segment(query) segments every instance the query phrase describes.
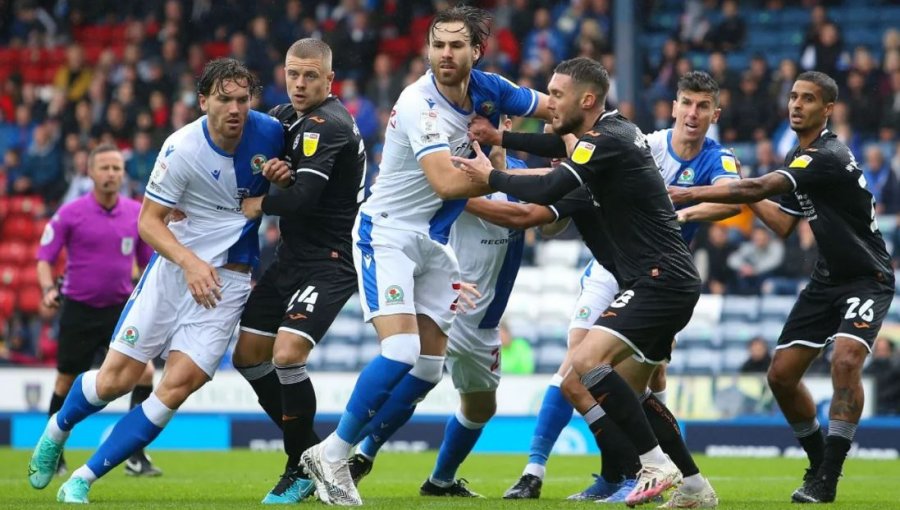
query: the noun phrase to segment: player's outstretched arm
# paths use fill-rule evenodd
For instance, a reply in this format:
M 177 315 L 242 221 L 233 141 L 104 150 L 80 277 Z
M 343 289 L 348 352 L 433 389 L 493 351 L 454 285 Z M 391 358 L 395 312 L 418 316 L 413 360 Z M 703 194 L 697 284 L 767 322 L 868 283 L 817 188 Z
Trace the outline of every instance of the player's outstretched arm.
M 484 183 L 477 183 L 470 181 L 466 174 L 455 167 L 451 161 L 450 152 L 446 150 L 442 150 L 428 154 L 421 158 L 419 162 L 429 183 L 439 197 L 443 200 L 466 198 L 481 196 L 491 192 L 490 188 Z
M 749 204 L 749 206 L 756 216 L 762 220 L 765 225 L 782 238 L 787 238 L 794 230 L 800 218 L 789 214 L 785 213 L 776 202 L 768 199 Z
M 677 211 L 678 217 L 680 223 L 693 222 L 708 222 L 717 221 L 729 218 L 740 213 L 740 206 L 735 204 L 700 203 Z M 723 178 L 714 182 L 711 186 L 727 186 L 734 179 L 727 179 Z
M 774 172 L 758 178 L 735 180 L 722 186 L 701 186 L 688 188 L 676 187 L 669 187 L 669 193 L 674 204 L 679 205 L 692 202 L 709 202 L 731 204 L 753 203 L 768 197 L 793 191 L 793 185 L 787 177 L 779 173 Z
M 189 290 L 197 303 L 206 308 L 214 308 L 221 297 L 220 289 L 222 284 L 216 271 L 212 266 L 199 258 L 190 250 L 180 243 L 166 225 L 165 219 L 172 209 L 145 197 L 142 205 L 138 221 L 139 235 L 162 256 L 176 264 L 184 271 L 185 277 Z
M 549 207 L 530 204 L 526 204 L 481 198 L 475 198 L 468 200 L 465 211 L 489 222 L 503 227 L 520 230 L 550 223 L 556 220 L 556 216 Z

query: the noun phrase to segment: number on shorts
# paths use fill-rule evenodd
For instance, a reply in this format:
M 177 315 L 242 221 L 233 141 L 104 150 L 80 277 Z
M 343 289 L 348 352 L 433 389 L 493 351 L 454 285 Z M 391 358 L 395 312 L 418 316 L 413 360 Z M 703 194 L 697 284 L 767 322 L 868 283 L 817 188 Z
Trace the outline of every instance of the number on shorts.
M 500 348 L 494 348 L 491 352 L 494 358 L 490 368 L 490 372 L 495 372 L 499 369 L 500 365 Z
M 634 296 L 634 290 L 627 290 L 624 292 L 609 305 L 612 308 L 622 308 L 626 306 Z
M 302 292 L 299 290 L 295 292 L 288 304 L 287 309 L 289 311 L 293 308 L 295 304 L 306 304 L 306 312 L 314 312 L 314 306 L 318 297 L 318 292 L 315 292 L 315 286 L 307 286 Z
M 848 320 L 858 317 L 867 322 L 873 321 L 874 313 L 873 307 L 874 303 L 874 299 L 868 299 L 860 305 L 861 299 L 857 297 L 850 297 L 846 302 L 849 306 L 844 318 Z

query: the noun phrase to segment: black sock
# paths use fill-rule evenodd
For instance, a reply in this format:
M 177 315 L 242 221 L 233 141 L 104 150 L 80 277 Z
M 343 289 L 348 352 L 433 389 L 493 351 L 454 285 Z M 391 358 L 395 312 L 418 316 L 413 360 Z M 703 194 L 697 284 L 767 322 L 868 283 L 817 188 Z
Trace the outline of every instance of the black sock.
M 647 418 L 643 412 L 639 400 L 630 387 L 612 368 L 610 364 L 602 364 L 590 370 L 581 377 L 582 384 L 587 388 L 609 417 L 614 421 L 633 443 L 639 454 L 648 452 L 658 445 Z
M 667 407 L 650 392 L 643 401 L 643 408 L 654 433 L 662 449 L 678 467 L 684 477 L 692 476 L 699 473 L 699 469 L 695 463 L 684 442 L 677 420 Z
M 60 410 L 65 400 L 66 394 L 61 396 L 54 392 L 52 395 L 50 404 L 48 412 L 48 416 L 51 416 L 55 413 Z
M 637 451 L 631 442 L 618 425 L 610 419 L 608 415 L 604 414 L 589 423 L 589 427 L 594 436 L 597 445 L 601 452 L 601 476 L 608 482 L 619 482 L 624 478 L 635 478 L 641 466 Z M 591 409 L 585 415 L 586 420 L 591 413 Z
M 130 410 L 136 407 L 146 400 L 151 394 L 153 390 L 152 385 L 139 385 L 134 387 L 131 394 L 130 405 Z
M 235 367 L 238 372 L 248 381 L 258 398 L 258 401 L 264 411 L 279 428 L 282 428 L 282 410 L 281 385 L 273 365 L 270 361 L 246 367 Z
M 804 437 L 797 438 L 807 455 L 810 462 L 810 467 L 813 471 L 817 471 L 822 464 L 825 453 L 826 444 L 822 433 L 821 428 L 817 428 L 815 432 Z
M 305 363 L 282 366 L 276 365 L 276 372 L 281 384 L 281 394 L 283 414 L 283 426 L 284 448 L 288 458 L 286 467 L 294 467 L 299 464 L 300 456 L 305 450 L 319 442 L 318 438 L 313 430 L 313 424 L 316 411 L 316 395 L 311 381 L 307 372 Z
M 836 481 L 840 476 L 842 471 L 842 467 L 852 443 L 849 439 L 839 436 L 830 434 L 825 438 L 824 454 L 822 463 L 817 473 L 821 476 L 824 475 L 829 481 Z

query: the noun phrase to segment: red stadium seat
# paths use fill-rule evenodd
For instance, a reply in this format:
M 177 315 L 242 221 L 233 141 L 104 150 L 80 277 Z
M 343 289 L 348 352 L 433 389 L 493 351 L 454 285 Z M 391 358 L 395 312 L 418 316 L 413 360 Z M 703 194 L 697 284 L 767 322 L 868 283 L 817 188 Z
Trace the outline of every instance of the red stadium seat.
M 14 290 L 18 288 L 20 280 L 20 274 L 17 266 L 10 264 L 2 264 L 0 267 L 0 288 L 5 288 Z
M 42 299 L 40 288 L 35 285 L 35 286 L 20 287 L 17 297 L 17 309 L 23 313 L 30 314 L 34 314 L 39 311 Z
M 20 287 L 33 286 L 39 286 L 38 274 L 36 264 L 28 262 L 18 268 L 18 283 Z
M 29 260 L 29 245 L 21 241 L 5 241 L 0 244 L 0 263 L 6 263 L 16 265 L 20 265 Z
M 32 241 L 39 241 L 47 224 L 49 223 L 49 219 L 43 218 L 41 219 L 37 219 L 33 221 Z
M 23 214 L 38 215 L 42 214 L 44 210 L 44 206 L 42 198 L 37 195 L 25 195 L 21 196 L 14 196 L 10 198 L 9 205 L 9 214 Z
M 11 67 L 16 67 L 19 63 L 19 50 L 15 48 L 0 47 L 0 61 L 6 64 Z
M 11 289 L 0 287 L 0 324 L 5 323 L 5 319 L 11 316 L 15 308 L 16 300 L 16 293 Z
M 33 239 L 34 220 L 28 216 L 20 214 L 10 216 L 3 221 L 0 231 L 0 237 L 6 241 L 18 240 L 30 243 Z

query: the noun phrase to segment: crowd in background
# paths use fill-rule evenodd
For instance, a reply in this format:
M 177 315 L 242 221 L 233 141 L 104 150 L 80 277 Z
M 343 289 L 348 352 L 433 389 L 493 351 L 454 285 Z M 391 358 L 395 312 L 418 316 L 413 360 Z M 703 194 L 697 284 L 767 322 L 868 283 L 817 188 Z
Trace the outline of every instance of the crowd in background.
M 300 37 L 322 37 L 334 49 L 335 91 L 353 114 L 368 148 L 370 170 L 379 166 L 385 124 L 398 93 L 426 71 L 422 50 L 429 16 L 449 2 L 401 0 L 257 0 L 177 0 L 130 2 L 107 0 L 0 0 L 0 202 L 27 195 L 42 197 L 33 211 L 37 222 L 51 215 L 58 206 L 90 191 L 86 155 L 97 143 L 113 142 L 125 152 L 127 177 L 123 192 L 140 199 L 164 137 L 200 116 L 194 81 L 207 60 L 225 55 L 240 59 L 258 74 L 265 88 L 253 106 L 261 111 L 287 101 L 282 64 L 285 49 Z M 705 69 L 719 81 L 722 116 L 709 134 L 727 146 L 739 146 L 744 175 L 757 176 L 777 168 L 794 141 L 786 122 L 787 94 L 796 75 L 809 68 L 826 72 L 837 79 L 841 92 L 829 127 L 855 151 L 883 218 L 900 214 L 900 30 L 890 28 L 880 33 L 876 44 L 850 46 L 842 38 L 841 22 L 828 11 L 854 2 L 694 0 L 679 3 L 677 20 L 661 28 L 657 22 L 673 2 L 639 1 L 638 33 L 664 34 L 658 46 L 641 46 L 638 102 L 620 102 L 615 77 L 613 5 L 611 0 L 495 0 L 475 3 L 494 12 L 493 31 L 479 68 L 499 73 L 522 85 L 543 90 L 556 64 L 567 57 L 588 56 L 603 62 L 613 76 L 609 102 L 647 132 L 672 126 L 671 111 L 677 77 L 693 69 Z M 708 293 L 796 293 L 815 261 L 816 243 L 804 222 L 793 237 L 783 241 L 745 215 L 704 229 L 693 247 Z M 735 66 L 729 59 L 751 47 L 756 36 L 746 22 L 748 12 L 772 14 L 803 6 L 808 14 L 794 54 L 774 63 L 763 53 L 754 53 Z M 32 357 L 40 358 L 40 338 L 53 333 L 46 321 L 31 322 L 17 314 L 0 335 L 9 340 L 0 357 L 10 357 L 14 338 L 28 337 Z M 278 231 L 271 221 L 264 232 L 263 261 L 270 259 Z M 514 129 L 537 131 L 542 126 L 528 119 L 517 119 Z M 538 234 L 531 232 L 526 259 L 533 261 Z M 889 245 L 900 246 L 890 234 Z

